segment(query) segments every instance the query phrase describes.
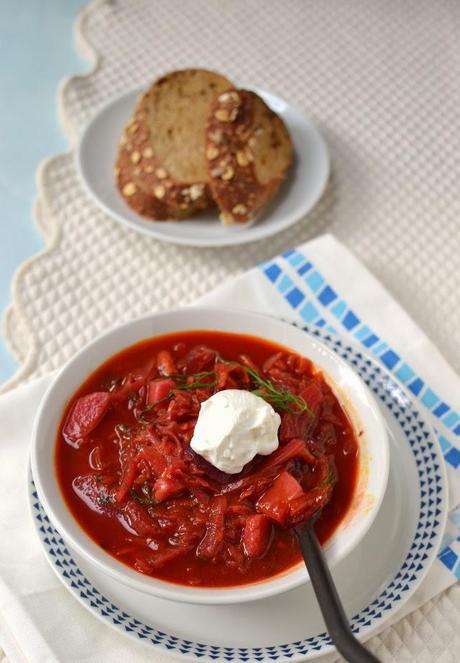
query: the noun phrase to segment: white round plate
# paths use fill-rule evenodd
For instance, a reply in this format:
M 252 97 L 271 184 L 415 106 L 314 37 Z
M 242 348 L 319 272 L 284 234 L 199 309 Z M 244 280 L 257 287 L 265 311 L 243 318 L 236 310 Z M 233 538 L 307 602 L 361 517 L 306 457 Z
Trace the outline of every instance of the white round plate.
M 291 106 L 281 98 L 257 88 L 250 88 L 259 94 L 265 101 L 284 121 L 291 135 L 294 147 L 294 162 L 287 179 L 272 202 L 251 225 L 225 226 L 219 221 L 217 209 L 205 212 L 184 221 L 154 221 L 146 219 L 131 210 L 118 191 L 115 184 L 114 167 L 118 145 L 124 127 L 129 119 L 141 90 L 135 90 L 113 100 L 95 116 L 82 133 L 76 156 L 78 172 L 87 192 L 102 209 L 116 220 L 138 231 L 172 243 L 196 246 L 224 246 L 250 242 L 267 237 L 292 225 L 310 211 L 322 195 L 329 176 L 329 158 L 326 145 L 318 130 L 302 111 Z
M 447 492 L 443 458 L 436 437 L 406 390 L 385 370 L 365 353 L 337 338 L 316 330 L 309 330 L 349 362 L 374 393 L 381 406 L 388 428 L 390 444 L 390 471 L 387 491 L 376 519 L 365 537 L 352 553 L 334 568 L 334 576 L 353 630 L 360 639 L 365 639 L 378 630 L 411 596 L 426 574 L 436 556 L 444 530 L 447 512 Z M 319 612 L 311 586 L 306 585 L 284 594 L 251 603 L 222 606 L 195 606 L 158 599 L 128 588 L 92 567 L 68 548 L 50 522 L 39 500 L 31 478 L 29 485 L 30 508 L 38 534 L 48 560 L 61 581 L 86 608 L 105 623 L 120 632 L 159 651 L 192 660 L 225 662 L 270 661 L 305 661 L 333 651 L 333 647 Z

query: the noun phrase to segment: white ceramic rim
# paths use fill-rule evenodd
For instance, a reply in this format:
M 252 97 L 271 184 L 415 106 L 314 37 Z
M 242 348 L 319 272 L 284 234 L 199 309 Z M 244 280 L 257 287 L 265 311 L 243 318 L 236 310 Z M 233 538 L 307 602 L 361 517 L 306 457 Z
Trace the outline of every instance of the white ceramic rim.
M 382 502 L 387 483 L 389 468 L 389 448 L 384 419 L 373 396 L 365 384 L 343 360 L 316 338 L 290 324 L 269 316 L 227 308 L 205 307 L 190 307 L 150 315 L 120 325 L 101 335 L 78 352 L 57 374 L 44 395 L 35 420 L 32 439 L 31 466 L 40 500 L 54 525 L 68 544 L 90 563 L 117 580 L 137 590 L 175 601 L 205 604 L 222 604 L 246 602 L 288 591 L 308 580 L 306 569 L 300 564 L 268 580 L 230 588 L 195 588 L 170 583 L 139 574 L 103 551 L 80 527 L 63 500 L 54 471 L 54 455 L 56 431 L 65 404 L 80 385 L 99 365 L 121 350 L 146 338 L 181 331 L 196 329 L 223 331 L 233 333 L 251 334 L 253 327 L 262 327 L 262 332 L 253 334 L 304 353 L 310 359 L 314 348 L 316 355 L 312 363 L 330 373 L 323 365 L 329 360 L 338 369 L 332 380 L 340 387 L 340 380 L 350 381 L 362 398 L 369 415 L 367 430 L 374 428 L 379 440 L 379 472 L 372 472 L 375 462 L 369 464 L 374 500 L 360 520 L 346 527 L 353 532 L 353 536 L 342 535 L 342 523 L 325 547 L 328 563 L 332 566 L 349 554 L 366 533 L 373 522 Z M 303 351 L 284 337 L 296 337 L 300 345 L 310 348 Z M 353 402 L 361 421 L 365 420 L 358 402 L 355 398 Z M 66 388 L 62 386 L 67 379 L 72 384 Z M 125 340 L 116 342 L 122 335 Z M 46 453 L 40 453 L 42 447 Z
M 303 110 L 290 104 L 279 96 L 255 86 L 239 84 L 239 86 L 256 92 L 274 111 L 282 114 L 280 109 L 285 108 L 290 112 L 301 117 L 322 157 L 317 161 L 321 171 L 320 184 L 310 195 L 305 197 L 303 204 L 299 206 L 292 212 L 284 216 L 279 222 L 272 225 L 264 225 L 263 219 L 260 224 L 249 223 L 244 230 L 229 226 L 226 236 L 217 238 L 191 237 L 183 237 L 179 235 L 169 235 L 159 230 L 159 225 L 166 222 L 147 221 L 144 217 L 137 215 L 142 223 L 137 223 L 128 217 L 117 212 L 102 200 L 94 190 L 85 174 L 83 155 L 86 141 L 93 126 L 98 120 L 100 116 L 106 113 L 123 99 L 134 94 L 138 95 L 143 92 L 145 88 L 136 88 L 125 93 L 112 98 L 85 124 L 80 135 L 75 155 L 75 162 L 78 175 L 83 187 L 92 200 L 107 214 L 116 221 L 138 232 L 167 242 L 185 246 L 206 247 L 219 247 L 250 243 L 270 236 L 288 228 L 304 217 L 317 203 L 321 199 L 329 179 L 331 166 L 329 152 L 324 138 L 312 120 L 308 118 Z M 294 141 L 294 150 L 297 155 L 296 145 Z

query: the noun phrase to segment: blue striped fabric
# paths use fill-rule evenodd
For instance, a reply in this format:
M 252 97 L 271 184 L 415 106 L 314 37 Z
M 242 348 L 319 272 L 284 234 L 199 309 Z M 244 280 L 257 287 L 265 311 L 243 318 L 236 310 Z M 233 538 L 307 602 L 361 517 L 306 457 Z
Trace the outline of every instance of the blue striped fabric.
M 260 268 L 272 284 L 298 314 L 302 321 L 336 332 L 336 328 L 328 324 L 328 318 L 332 317 L 336 319 L 339 333 L 349 334 L 382 362 L 415 395 L 426 410 L 433 416 L 438 419 L 449 432 L 444 438 L 444 455 L 447 463 L 454 468 L 460 468 L 460 440 L 455 439 L 460 437 L 460 414 L 440 398 L 411 367 L 352 310 L 348 304 L 330 284 L 310 260 L 300 251 L 293 249 L 267 263 L 262 264 Z M 294 270 L 298 276 L 294 282 L 291 276 Z

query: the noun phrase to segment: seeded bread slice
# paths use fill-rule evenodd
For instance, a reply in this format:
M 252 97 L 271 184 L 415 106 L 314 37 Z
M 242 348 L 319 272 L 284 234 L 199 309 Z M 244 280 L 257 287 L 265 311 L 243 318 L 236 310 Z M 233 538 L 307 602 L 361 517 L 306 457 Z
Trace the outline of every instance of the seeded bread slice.
M 155 82 L 139 100 L 133 115 L 122 136 L 116 166 L 117 186 L 128 204 L 137 212 L 147 217 L 158 220 L 185 218 L 213 204 L 207 181 L 207 171 L 204 153 L 204 136 L 209 106 L 220 93 L 232 85 L 228 79 L 211 71 L 191 69 L 173 72 Z
M 288 131 L 283 122 L 264 102 L 259 96 L 250 91 L 233 89 L 223 93 L 211 104 L 206 131 L 206 153 L 209 182 L 212 194 L 221 211 L 221 220 L 226 224 L 240 223 L 250 221 L 274 195 L 285 177 L 292 161 L 292 144 Z

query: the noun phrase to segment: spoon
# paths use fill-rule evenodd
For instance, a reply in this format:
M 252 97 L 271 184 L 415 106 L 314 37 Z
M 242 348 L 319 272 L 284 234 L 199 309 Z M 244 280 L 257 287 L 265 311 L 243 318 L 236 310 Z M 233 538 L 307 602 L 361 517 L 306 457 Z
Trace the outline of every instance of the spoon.
M 314 529 L 314 517 L 303 523 L 295 526 L 295 530 L 306 566 L 313 586 L 318 603 L 328 631 L 339 653 L 350 663 L 379 663 L 379 660 L 362 645 L 353 634 L 333 580 Z

